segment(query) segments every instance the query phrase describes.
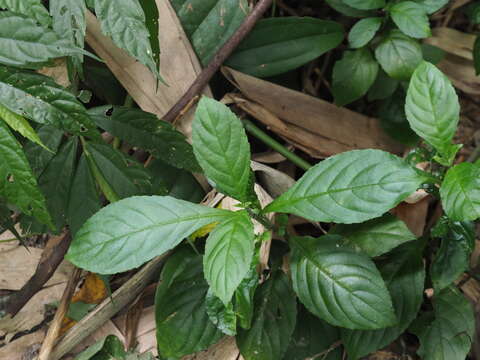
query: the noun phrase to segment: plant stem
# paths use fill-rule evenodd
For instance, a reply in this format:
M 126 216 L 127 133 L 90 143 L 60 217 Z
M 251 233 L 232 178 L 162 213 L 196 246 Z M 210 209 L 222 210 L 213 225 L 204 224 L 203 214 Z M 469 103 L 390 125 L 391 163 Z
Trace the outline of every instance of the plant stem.
M 470 155 L 467 160 L 467 162 L 475 162 L 479 157 L 480 159 L 480 146 L 479 144 Z
M 268 146 L 279 153 L 292 162 L 296 165 L 304 170 L 311 169 L 312 165 L 289 150 L 258 127 L 254 123 L 247 119 L 243 119 L 242 121 L 246 130 L 255 137 L 263 142 Z
M 217 52 L 206 68 L 204 68 L 190 87 L 174 106 L 165 114 L 162 120 L 173 123 L 181 113 L 181 112 L 190 102 L 195 96 L 199 95 L 204 88 L 223 63 L 236 48 L 239 44 L 252 29 L 256 23 L 262 16 L 271 4 L 273 0 L 260 0 L 238 29 L 229 39 Z

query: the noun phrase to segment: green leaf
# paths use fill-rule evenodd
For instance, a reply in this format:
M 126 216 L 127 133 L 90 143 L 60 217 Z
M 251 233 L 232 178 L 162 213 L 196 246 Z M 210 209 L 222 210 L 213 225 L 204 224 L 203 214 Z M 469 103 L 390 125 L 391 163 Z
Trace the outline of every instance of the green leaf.
M 55 83 L 51 78 L 32 72 L 26 71 L 0 66 L 0 103 L 11 111 L 38 123 L 43 124 L 49 124 L 77 135 L 90 136 L 100 140 L 100 136 L 93 121 L 89 117 L 85 108 L 75 97 L 72 93 Z
M 473 51 L 473 58 L 474 62 L 475 72 L 477 76 L 480 74 L 480 36 L 477 36 L 474 43 Z
M 371 18 L 366 18 L 359 21 L 352 27 L 348 35 L 348 40 L 351 48 L 359 48 L 364 46 L 368 44 L 373 38 L 382 25 L 383 19 L 379 17 L 373 17 Z
M 475 244 L 475 228 L 473 222 L 465 222 L 454 222 L 448 225 L 448 232 L 446 236 L 442 238 L 441 245 L 434 258 L 431 267 L 431 278 L 436 292 L 442 290 L 450 285 L 461 276 L 461 274 L 469 268 L 470 257 Z
M 403 1 L 393 5 L 390 9 L 390 14 L 394 22 L 403 33 L 414 38 L 425 38 L 431 36 L 431 32 L 429 24 L 429 20 L 426 12 L 423 6 L 412 1 Z
M 34 20 L 19 14 L 13 13 L 9 11 L 0 12 L 0 50 L 0 64 L 28 68 L 37 68 L 42 64 L 52 59 L 69 55 L 80 54 L 87 53 L 82 49 L 72 45 L 69 41 L 60 37 L 52 30 L 40 25 Z
M 330 233 L 342 236 L 342 243 L 364 252 L 371 257 L 375 257 L 383 254 L 404 243 L 416 239 L 415 235 L 409 230 L 404 222 L 392 215 L 388 213 L 379 218 L 373 219 L 363 223 L 346 225 L 342 224 L 335 226 Z
M 85 154 L 82 154 L 71 187 L 68 204 L 67 215 L 67 222 L 69 226 L 71 234 L 75 235 L 76 233 L 85 222 L 89 218 L 95 214 L 102 206 L 96 186 L 94 178 L 90 171 Z
M 422 51 L 424 60 L 429 62 L 435 65 L 439 63 L 442 61 L 446 54 L 446 52 L 440 48 L 436 46 L 430 44 L 424 43 L 422 43 Z
M 108 104 L 117 105 L 123 104 L 127 93 L 120 83 L 106 66 L 93 65 L 86 63 L 84 66 L 84 81 L 97 97 L 103 100 Z
M 128 142 L 129 144 L 137 146 L 150 152 L 156 157 L 173 166 L 189 170 L 195 172 L 201 171 L 193 153 L 192 146 L 186 141 L 186 137 L 178 131 L 169 123 L 159 120 L 156 115 L 137 109 L 122 107 L 101 106 L 96 108 L 89 109 L 88 113 L 96 123 L 99 126 L 113 135 Z
M 66 316 L 71 319 L 77 322 L 79 321 L 86 316 L 89 312 L 91 310 L 97 306 L 97 304 L 93 304 L 87 303 L 80 301 L 76 301 L 78 302 L 73 302 L 69 304 L 68 311 Z
M 52 218 L 57 231 L 60 231 L 66 224 L 66 217 L 71 186 L 74 175 L 78 142 L 78 138 L 72 137 L 62 146 L 54 157 L 50 161 L 38 180 L 39 186 L 46 198 L 47 206 Z M 48 230 L 41 226 L 36 221 L 27 218 L 23 220 L 22 224 L 23 228 L 29 228 L 32 233 L 42 233 Z
M 226 306 L 218 297 L 216 297 L 213 293 L 210 288 L 206 296 L 206 311 L 208 315 L 211 322 L 221 331 L 225 334 L 231 336 L 236 335 L 236 315 L 232 303 L 228 303 Z
M 423 7 L 428 14 L 431 14 L 439 10 L 446 5 L 449 1 L 450 0 L 416 0 L 416 2 L 423 6 Z
M 387 99 L 393 95 L 399 84 L 399 81 L 394 79 L 390 77 L 381 69 L 379 69 L 377 76 L 374 83 L 370 88 L 368 92 L 368 100 L 370 101 Z
M 433 65 L 427 62 L 422 62 L 415 71 L 410 82 L 408 89 L 405 108 L 406 115 L 412 129 L 420 136 L 436 149 L 447 164 L 452 163 L 456 147 L 451 144 L 454 135 L 458 126 L 460 108 L 457 95 L 449 79 L 439 70 Z
M 27 142 L 24 147 L 25 154 L 30 163 L 33 172 L 37 178 L 40 176 L 50 161 L 55 155 L 59 147 L 64 134 L 61 130 L 49 125 L 41 125 L 37 127 L 37 133 L 41 141 L 50 151 L 47 150 L 32 142 Z
M 118 0 L 114 2 L 110 0 L 95 0 L 95 12 L 100 22 L 102 31 L 106 35 L 112 38 L 113 42 L 143 64 L 159 79 L 161 79 L 153 54 L 153 51 L 149 39 L 150 35 L 146 25 L 145 15 L 141 6 L 138 0 Z
M 235 292 L 235 311 L 239 318 L 239 325 L 245 329 L 249 329 L 251 326 L 254 310 L 254 294 L 259 282 L 259 277 L 257 273 L 258 256 L 256 256 L 252 262 L 249 271 L 238 287 Z
M 70 44 L 83 49 L 84 47 L 84 40 L 86 32 L 86 9 L 85 0 L 50 0 L 49 5 L 50 10 L 53 20 L 53 30 L 62 38 L 68 40 Z M 83 57 L 82 53 L 72 56 L 71 60 L 76 71 L 81 74 L 83 73 L 83 66 L 82 68 Z
M 350 151 L 330 157 L 311 168 L 290 189 L 267 206 L 264 212 L 288 212 L 315 221 L 343 223 L 357 223 L 378 217 L 395 206 L 416 190 L 425 179 L 403 160 L 393 155 L 380 150 L 367 149 Z
M 0 9 L 7 9 L 15 13 L 23 14 L 32 19 L 34 19 L 39 23 L 45 26 L 49 26 L 51 22 L 51 19 L 47 10 L 43 5 L 41 0 L 0 0 Z
M 206 66 L 224 43 L 229 39 L 242 23 L 249 12 L 249 6 L 247 0 L 172 0 L 171 2 L 184 29 L 191 42 L 194 49 L 202 64 Z
M 99 171 L 103 176 L 107 183 L 120 198 L 125 198 L 130 196 L 147 194 L 151 188 L 151 176 L 147 169 L 141 164 L 132 158 L 126 155 L 120 151 L 106 144 L 87 143 L 84 147 L 88 153 Z
M 371 13 L 371 12 L 365 10 L 361 10 L 357 9 L 345 4 L 344 0 L 326 0 L 327 4 L 335 10 L 347 16 L 356 17 L 366 17 L 372 14 Z
M 353 329 L 377 329 L 393 325 L 396 321 L 391 299 L 384 282 L 373 262 L 365 255 L 346 246 L 342 246 L 341 237 L 329 235 L 317 239 L 309 237 L 293 238 L 293 252 L 291 258 L 291 267 L 293 286 L 300 300 L 310 312 L 333 325 Z
M 398 322 L 395 326 L 383 329 L 363 331 L 359 330 L 342 330 L 342 341 L 347 351 L 349 359 L 355 360 L 384 347 L 392 342 L 403 333 L 410 324 L 416 317 L 423 300 L 423 296 L 425 273 L 422 257 L 422 252 L 417 242 L 412 242 L 401 246 L 391 253 L 389 257 L 381 262 L 380 271 L 386 283 L 393 302 L 394 307 Z
M 275 271 L 268 280 L 261 285 L 255 295 L 255 311 L 252 326 L 249 330 L 240 329 L 236 339 L 241 355 L 247 360 L 276 360 L 281 359 L 287 348 L 296 323 L 296 299 L 285 274 L 280 271 Z
M 39 137 L 35 131 L 28 122 L 28 121 L 21 116 L 16 114 L 12 112 L 0 104 L 0 118 L 4 120 L 12 129 L 18 132 L 26 138 L 35 143 L 39 145 L 45 149 L 48 150 Z
M 375 56 L 385 72 L 391 77 L 398 80 L 409 80 L 411 76 L 417 67 L 422 61 L 423 57 L 422 53 L 422 49 L 419 42 L 403 34 L 401 31 L 395 29 L 390 31 L 386 37 L 381 42 L 375 50 Z
M 46 201 L 38 186 L 29 164 L 21 146 L 12 134 L 4 122 L 0 120 L 0 153 L 2 160 L 0 163 L 0 196 L 9 202 L 14 204 L 25 214 L 34 216 L 43 223 L 53 227 L 52 220 L 46 206 Z
M 157 6 L 155 1 L 145 0 L 139 0 L 140 4 L 142 7 L 145 17 L 145 24 L 148 30 L 149 34 L 150 45 L 152 49 L 152 55 L 156 65 L 157 70 L 159 67 L 160 55 L 159 32 L 159 24 L 158 22 L 159 18 L 159 14 Z
M 254 254 L 254 238 L 253 225 L 246 211 L 239 211 L 236 215 L 216 226 L 207 239 L 204 260 L 204 267 L 205 277 L 210 286 L 213 293 L 226 305 L 229 303 L 236 289 L 247 274 Z
M 332 90 L 336 105 L 342 106 L 350 103 L 365 95 L 376 79 L 378 70 L 378 64 L 368 49 L 363 48 L 353 51 L 348 51 L 344 52 L 343 58 L 335 63 L 333 70 L 333 79 Z
M 381 121 L 381 125 L 384 131 L 391 137 L 397 141 L 410 146 L 414 146 L 418 143 L 419 138 L 415 132 L 411 128 L 406 118 L 405 111 L 405 102 L 406 94 L 401 87 L 390 97 L 382 101 L 378 109 L 377 115 Z
M 176 246 L 186 237 L 200 228 L 211 223 L 227 219 L 233 215 L 230 211 L 215 209 L 168 197 L 156 196 L 134 196 L 111 204 L 103 208 L 88 220 L 77 233 L 68 251 L 67 258 L 73 263 L 90 271 L 103 274 L 111 274 L 136 268 L 154 257 L 162 254 Z
M 330 349 L 339 339 L 339 334 L 338 329 L 319 319 L 311 314 L 302 307 L 297 315 L 296 327 L 286 353 L 283 360 L 298 360 L 315 359 L 315 355 L 320 354 Z M 327 353 L 325 357 L 320 357 L 321 360 L 336 360 L 341 359 L 341 349 L 338 347 Z
M 453 286 L 444 290 L 434 298 L 434 309 L 435 319 L 431 322 L 414 331 L 420 340 L 420 347 L 417 352 L 423 360 L 465 360 L 466 357 L 471 347 L 475 329 L 475 320 L 472 308 L 468 300 L 460 293 Z
M 343 0 L 344 3 L 354 8 L 364 10 L 370 10 L 377 9 L 381 8 L 385 6 L 385 0 Z
M 307 63 L 339 45 L 344 37 L 344 31 L 342 26 L 336 22 L 306 17 L 283 17 L 260 20 L 250 34 L 243 40 L 239 46 L 226 62 L 227 65 L 239 71 L 258 77 L 267 77 L 277 75 L 299 67 Z
M 124 360 L 127 354 L 124 349 L 124 345 L 117 336 L 113 335 L 109 335 L 94 344 L 89 347 L 77 356 L 74 360 Z
M 244 129 L 239 119 L 224 105 L 217 101 L 203 96 L 197 107 L 192 128 L 193 147 L 196 158 L 212 185 L 222 192 L 244 203 L 252 198 L 252 173 L 250 167 L 250 146 Z
M 193 253 L 190 249 L 183 248 L 168 259 L 162 272 L 161 281 L 156 291 L 155 302 L 156 335 L 159 352 L 163 357 L 172 358 L 179 358 L 186 355 L 203 350 L 220 339 L 222 334 L 209 319 L 206 310 L 206 297 L 208 289 L 208 285 L 204 279 L 202 269 L 202 257 Z

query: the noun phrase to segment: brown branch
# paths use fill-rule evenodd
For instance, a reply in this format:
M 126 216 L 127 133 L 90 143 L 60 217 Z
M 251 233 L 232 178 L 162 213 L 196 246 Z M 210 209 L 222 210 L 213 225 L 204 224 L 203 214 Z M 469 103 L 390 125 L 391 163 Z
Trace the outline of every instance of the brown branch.
M 69 232 L 66 232 L 61 235 L 50 238 L 43 252 L 35 273 L 21 289 L 10 297 L 4 309 L 6 313 L 11 314 L 12 317 L 16 315 L 23 307 L 37 292 L 41 290 L 44 285 L 51 277 L 59 265 L 62 261 L 71 241 L 71 236 Z
M 173 123 L 181 113 L 184 108 L 186 108 L 193 98 L 201 93 L 204 88 L 223 63 L 236 48 L 245 37 L 253 28 L 256 23 L 262 16 L 266 10 L 270 7 L 272 0 L 260 0 L 238 29 L 229 39 L 217 52 L 206 68 L 203 69 L 194 82 L 186 92 L 168 112 L 164 115 L 163 120 Z

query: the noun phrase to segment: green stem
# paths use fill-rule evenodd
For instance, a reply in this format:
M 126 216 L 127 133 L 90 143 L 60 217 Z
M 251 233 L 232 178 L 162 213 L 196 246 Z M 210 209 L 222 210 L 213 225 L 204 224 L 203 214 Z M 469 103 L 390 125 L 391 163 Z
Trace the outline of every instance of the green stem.
M 279 153 L 292 162 L 296 165 L 304 170 L 311 169 L 312 165 L 289 150 L 284 146 L 254 124 L 254 123 L 247 119 L 243 119 L 242 121 L 247 132 L 248 132 L 271 148 Z
M 133 107 L 134 101 L 131 95 L 127 93 L 126 98 L 125 96 L 124 107 L 128 107 L 129 108 Z

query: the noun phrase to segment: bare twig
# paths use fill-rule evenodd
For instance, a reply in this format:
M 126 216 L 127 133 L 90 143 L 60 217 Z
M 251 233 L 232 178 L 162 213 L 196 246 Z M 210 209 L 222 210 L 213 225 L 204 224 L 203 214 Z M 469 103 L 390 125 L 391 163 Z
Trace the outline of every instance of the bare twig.
M 62 235 L 50 238 L 43 252 L 35 273 L 21 289 L 13 295 L 10 298 L 5 306 L 5 312 L 12 315 L 13 318 L 23 307 L 37 292 L 41 290 L 44 285 L 51 277 L 59 265 L 62 261 L 71 241 L 71 236 L 69 232 L 62 233 Z
M 200 94 L 203 89 L 208 83 L 212 77 L 218 70 L 223 63 L 252 29 L 256 23 L 262 16 L 266 10 L 270 7 L 272 0 L 260 0 L 255 7 L 242 24 L 230 38 L 218 51 L 208 65 L 199 75 L 194 82 L 182 97 L 167 113 L 163 118 L 164 121 L 173 122 L 178 116 L 189 104 L 194 97 Z
M 62 324 L 64 318 L 68 311 L 70 301 L 72 297 L 81 274 L 81 269 L 77 268 L 74 268 L 68 282 L 54 317 L 51 323 L 46 336 L 43 342 L 39 353 L 38 360 L 49 360 L 51 352 L 59 334 Z

